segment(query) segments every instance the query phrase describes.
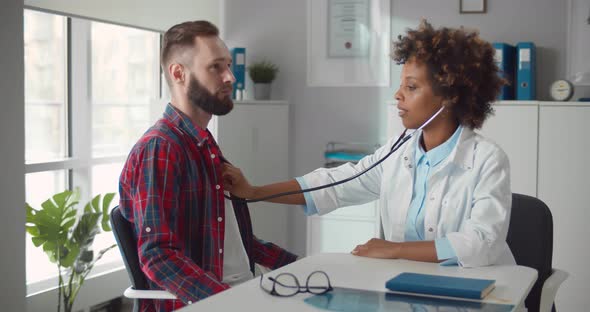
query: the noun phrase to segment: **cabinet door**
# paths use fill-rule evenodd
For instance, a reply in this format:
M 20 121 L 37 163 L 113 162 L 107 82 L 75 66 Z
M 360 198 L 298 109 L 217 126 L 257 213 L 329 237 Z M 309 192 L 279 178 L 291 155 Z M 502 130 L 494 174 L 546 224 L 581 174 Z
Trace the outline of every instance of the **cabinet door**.
M 230 162 L 241 169 L 244 174 L 253 185 L 262 185 L 282 181 L 289 179 L 288 130 L 289 125 L 288 104 L 246 104 L 236 103 L 233 111 L 229 114 L 218 118 L 218 141 L 224 155 Z M 249 203 L 254 232 L 259 238 L 273 242 L 282 246 L 286 246 L 288 225 L 287 220 L 288 210 L 295 208 L 282 205 L 267 203 Z
M 485 136 L 496 142 L 506 153 L 510 161 L 511 173 L 511 184 L 512 192 L 524 194 L 536 197 L 537 193 L 537 188 L 538 116 L 538 107 L 536 103 L 530 105 L 512 104 L 495 105 L 495 115 L 489 117 L 482 128 L 480 132 Z
M 313 216 L 308 218 L 308 254 L 313 255 L 313 254 L 330 252 L 340 252 L 347 253 L 352 251 L 355 246 L 366 243 L 369 239 L 379 236 L 378 220 L 375 215 L 376 213 L 377 201 L 366 204 L 343 208 L 341 208 L 325 216 Z
M 539 198 L 547 204 L 553 214 L 554 228 L 553 257 L 553 266 L 569 272 L 569 277 L 562 285 L 557 294 L 556 306 L 562 311 L 587 311 L 588 307 L 587 290 L 590 273 L 587 262 L 590 257 L 590 249 L 586 240 L 590 237 L 590 228 L 588 224 L 590 217 L 590 205 L 586 196 L 589 190 L 590 167 L 588 163 L 590 152 L 590 143 L 587 126 L 590 119 L 590 106 L 574 106 L 564 107 L 565 103 L 553 106 L 540 106 L 539 175 Z

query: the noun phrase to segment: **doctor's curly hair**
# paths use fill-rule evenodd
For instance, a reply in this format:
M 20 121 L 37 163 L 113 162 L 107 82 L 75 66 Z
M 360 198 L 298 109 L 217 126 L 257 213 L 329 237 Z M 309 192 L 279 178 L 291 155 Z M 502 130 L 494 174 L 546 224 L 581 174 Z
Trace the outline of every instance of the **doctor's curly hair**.
M 490 43 L 480 38 L 477 31 L 468 31 L 462 27 L 458 29 L 446 28 L 434 29 L 432 25 L 423 19 L 417 29 L 408 29 L 405 36 L 400 35 L 397 41 L 393 43 L 392 59 L 399 64 L 414 60 L 427 66 L 435 94 L 449 101 L 452 113 L 462 125 L 475 129 L 480 128 L 485 120 L 493 111 L 491 104 L 496 99 L 501 87 L 508 82 L 498 75 L 498 68 L 494 60 L 495 51 Z

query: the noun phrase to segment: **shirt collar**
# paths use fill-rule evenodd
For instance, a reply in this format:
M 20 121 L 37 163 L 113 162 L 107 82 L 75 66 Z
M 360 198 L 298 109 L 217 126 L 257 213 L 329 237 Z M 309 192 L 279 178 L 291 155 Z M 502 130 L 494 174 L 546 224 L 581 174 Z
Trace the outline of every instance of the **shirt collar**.
M 416 145 L 415 154 L 416 163 L 419 164 L 422 160 L 422 156 L 427 161 L 428 161 L 430 166 L 433 167 L 437 165 L 442 161 L 449 156 L 457 144 L 463 128 L 460 124 L 451 137 L 446 141 L 442 144 L 434 148 L 427 152 L 424 151 L 421 145 L 418 140 Z M 419 137 L 423 134 L 421 133 Z
M 193 123 L 188 116 L 183 113 L 175 107 L 170 103 L 168 103 L 165 110 L 163 117 L 169 121 L 181 130 L 189 134 L 193 137 L 200 143 L 201 143 L 208 139 L 210 135 L 209 131 L 207 129 L 203 129 Z

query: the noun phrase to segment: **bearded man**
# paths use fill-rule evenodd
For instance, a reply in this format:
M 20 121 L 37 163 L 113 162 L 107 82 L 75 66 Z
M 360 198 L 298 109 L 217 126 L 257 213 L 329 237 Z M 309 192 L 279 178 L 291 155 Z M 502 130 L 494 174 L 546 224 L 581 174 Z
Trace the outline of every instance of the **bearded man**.
M 172 311 L 225 290 L 254 277 L 254 263 L 274 269 L 292 262 L 298 257 L 275 245 L 258 239 L 253 234 L 248 208 L 243 202 L 225 200 L 221 166 L 226 162 L 216 142 L 207 127 L 213 115 L 226 115 L 233 109 L 232 88 L 235 78 L 231 70 L 231 56 L 216 27 L 207 21 L 194 21 L 175 25 L 164 34 L 161 55 L 162 68 L 171 93 L 171 102 L 167 104 L 163 116 L 139 140 L 132 149 L 121 173 L 119 184 L 121 214 L 134 225 L 140 265 L 152 289 L 163 289 L 175 295 L 178 300 L 142 300 L 139 311 Z

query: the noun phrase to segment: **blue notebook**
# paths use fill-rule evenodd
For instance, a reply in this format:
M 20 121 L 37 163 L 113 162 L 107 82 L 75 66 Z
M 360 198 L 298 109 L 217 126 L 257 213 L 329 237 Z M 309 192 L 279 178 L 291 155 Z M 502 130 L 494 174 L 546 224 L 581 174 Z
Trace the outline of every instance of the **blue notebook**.
M 423 294 L 474 299 L 482 299 L 494 289 L 495 285 L 495 280 L 494 280 L 455 277 L 405 272 L 387 281 L 385 286 L 390 290 L 394 291 Z

